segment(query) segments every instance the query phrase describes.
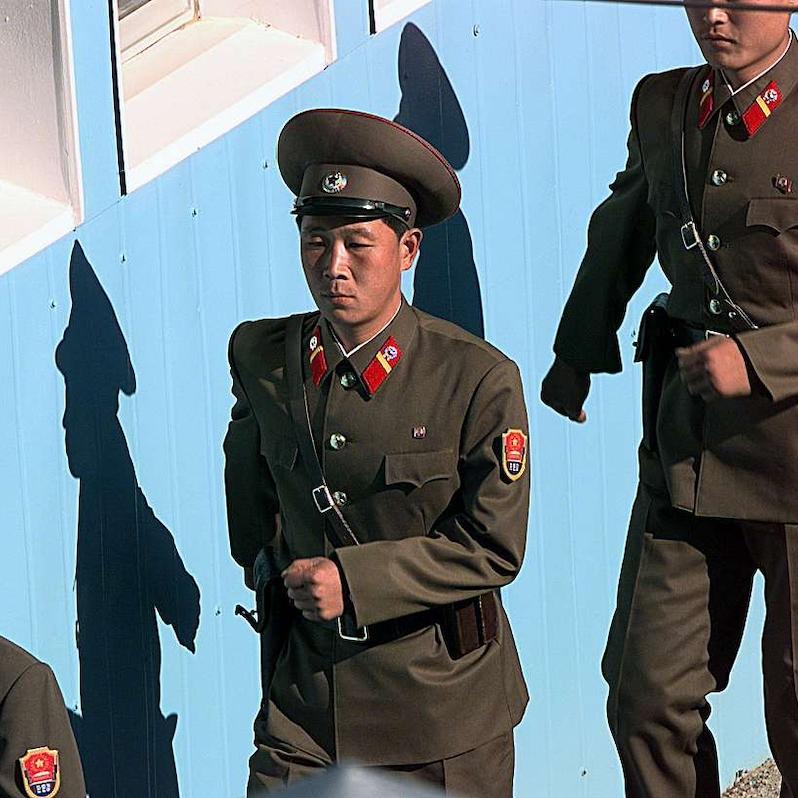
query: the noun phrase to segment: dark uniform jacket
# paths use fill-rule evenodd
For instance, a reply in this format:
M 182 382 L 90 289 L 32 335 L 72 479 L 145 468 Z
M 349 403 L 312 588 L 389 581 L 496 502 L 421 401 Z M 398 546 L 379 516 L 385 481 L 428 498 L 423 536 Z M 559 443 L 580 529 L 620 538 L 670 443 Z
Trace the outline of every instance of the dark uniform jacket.
M 0 636 L 0 795 L 4 798 L 27 798 L 19 761 L 30 751 L 42 748 L 58 754 L 58 777 L 60 786 L 55 794 L 59 798 L 85 798 L 86 792 L 80 760 L 62 696 L 56 680 L 50 668 L 19 647 Z
M 798 149 L 794 145 L 798 121 L 798 45 L 793 41 L 785 57 L 755 83 L 732 97 L 719 71 L 714 71 L 713 112 L 701 130 L 698 124 L 702 92 L 713 71 L 708 65 L 699 75 L 688 98 L 685 132 L 686 165 L 693 215 L 705 241 L 715 236 L 710 257 L 731 296 L 760 327 L 735 336 L 759 383 L 753 396 L 706 403 L 689 395 L 680 380 L 674 358 L 669 365 L 661 397 L 657 427 L 659 458 L 641 448 L 641 480 L 669 490 L 673 505 L 702 515 L 790 523 L 798 521 L 798 214 Z M 594 212 L 589 228 L 587 252 L 566 305 L 555 343 L 555 353 L 572 366 L 593 372 L 618 372 L 621 368 L 617 334 L 629 299 L 639 286 L 655 254 L 672 286 L 667 312 L 673 317 L 723 333 L 733 329 L 725 313 L 718 314 L 701 276 L 701 256 L 697 248 L 686 250 L 679 230 L 683 222 L 673 173 L 670 122 L 676 88 L 684 69 L 644 77 L 633 94 L 627 164 L 611 186 L 612 195 Z M 782 100 L 751 135 L 741 117 L 771 85 L 775 81 Z
M 507 478 L 502 466 L 502 434 L 511 427 L 526 431 L 526 414 L 518 367 L 495 348 L 451 324 L 403 305 L 386 330 L 346 360 L 326 324 L 316 313 L 305 317 L 303 352 L 318 326 L 328 368 L 317 388 L 304 355 L 305 384 L 315 441 L 329 486 L 363 545 L 336 549 L 334 554 L 341 566 L 357 625 L 371 625 L 498 589 L 516 577 L 524 552 L 528 505 L 529 467 L 517 481 Z M 309 622 L 296 612 L 272 682 L 268 733 L 310 752 L 385 764 L 433 761 L 466 751 L 512 728 L 522 717 L 527 695 L 510 627 L 501 609 L 498 639 L 456 660 L 450 656 L 437 623 L 380 644 L 345 642 L 332 625 Z M 243 567 L 251 566 L 261 546 L 280 549 L 282 562 L 329 554 L 322 517 L 311 501 L 312 484 L 286 404 L 285 318 L 242 323 L 231 338 L 230 359 L 236 400 L 225 444 L 229 529 L 233 556 Z M 391 336 L 401 356 L 370 397 L 361 376 Z

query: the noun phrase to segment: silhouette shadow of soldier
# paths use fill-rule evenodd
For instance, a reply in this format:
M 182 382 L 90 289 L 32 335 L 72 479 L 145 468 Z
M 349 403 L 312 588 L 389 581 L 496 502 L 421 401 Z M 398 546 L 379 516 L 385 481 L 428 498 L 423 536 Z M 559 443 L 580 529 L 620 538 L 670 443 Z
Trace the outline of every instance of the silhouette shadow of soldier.
M 200 613 L 200 593 L 194 578 L 187 572 L 169 530 L 157 519 L 140 489 L 118 413 L 120 391 L 130 397 L 137 386 L 126 342 L 112 306 L 78 242 L 72 250 L 69 278 L 72 305 L 68 325 L 56 350 L 56 363 L 65 380 L 65 443 L 70 472 L 79 482 L 76 582 L 80 676 L 81 716 L 73 716 L 89 794 L 94 798 L 172 798 L 179 795 L 172 743 L 178 717 L 173 714 L 165 718 L 160 709 L 161 651 L 156 613 L 172 628 L 179 643 L 193 653 Z
M 470 146 L 468 129 L 460 103 L 431 43 L 416 25 L 409 23 L 403 29 L 399 46 L 398 65 L 399 82 L 402 94 L 395 121 L 414 131 L 436 147 L 457 171 L 468 161 Z M 413 305 L 436 316 L 452 321 L 475 335 L 484 337 L 483 309 L 469 226 L 463 213 L 460 209 L 451 219 L 426 230 L 415 271 Z

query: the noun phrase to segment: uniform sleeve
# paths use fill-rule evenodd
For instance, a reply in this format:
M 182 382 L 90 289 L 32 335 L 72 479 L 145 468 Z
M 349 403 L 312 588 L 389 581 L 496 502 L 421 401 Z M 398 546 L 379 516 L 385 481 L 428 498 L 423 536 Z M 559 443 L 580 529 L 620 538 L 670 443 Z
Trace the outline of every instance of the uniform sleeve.
M 274 481 L 265 459 L 261 454 L 259 427 L 239 375 L 236 356 L 236 339 L 244 325 L 240 325 L 232 334 L 228 351 L 232 380 L 232 390 L 235 400 L 223 446 L 225 457 L 224 475 L 229 536 L 232 556 L 244 568 L 251 569 L 260 549 L 274 538 L 277 526 L 276 516 L 279 509 Z
M 747 358 L 757 377 L 773 401 L 780 401 L 798 395 L 798 322 L 792 321 L 741 333 L 736 336 L 737 342 Z
M 41 662 L 29 666 L 18 678 L 2 701 L 0 712 L 0 795 L 16 798 L 26 798 L 19 761 L 31 749 L 46 748 L 58 751 L 60 774 L 60 787 L 58 795 L 64 798 L 85 798 L 86 792 L 80 759 L 61 692 L 50 668 Z
M 611 194 L 594 212 L 589 223 L 587 249 L 562 315 L 554 345 L 554 354 L 573 367 L 588 372 L 616 373 L 622 369 L 617 333 L 625 315 L 627 303 L 638 288 L 654 258 L 656 225 L 654 214 L 648 204 L 648 187 L 639 140 L 636 108 L 642 80 L 634 91 L 630 111 L 631 129 L 627 142 L 628 154 L 626 165 L 610 186 Z
M 506 360 L 497 364 L 484 376 L 474 394 L 463 426 L 460 468 L 461 485 L 457 511 L 441 519 L 426 537 L 413 537 L 397 540 L 384 540 L 337 549 L 335 555 L 344 575 L 357 625 L 367 625 L 471 597 L 508 584 L 519 572 L 525 548 L 529 497 L 529 440 L 525 440 L 525 469 L 517 480 L 510 479 L 502 464 L 502 434 L 512 427 L 527 433 L 527 419 L 520 376 L 514 363 Z

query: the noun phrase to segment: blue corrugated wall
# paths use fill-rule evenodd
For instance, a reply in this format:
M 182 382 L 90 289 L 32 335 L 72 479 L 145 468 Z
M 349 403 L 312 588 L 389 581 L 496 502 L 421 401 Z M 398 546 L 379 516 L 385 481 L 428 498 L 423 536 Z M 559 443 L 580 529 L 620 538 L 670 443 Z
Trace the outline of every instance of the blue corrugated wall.
M 75 232 L 0 279 L 0 524 L 4 537 L 0 582 L 5 610 L 0 631 L 53 665 L 86 746 L 93 740 L 118 757 L 125 798 L 142 779 L 125 765 L 148 751 L 147 779 L 178 784 L 182 798 L 242 796 L 258 690 L 256 638 L 231 610 L 249 598 L 226 547 L 221 444 L 231 403 L 225 348 L 230 330 L 243 318 L 288 314 L 311 305 L 300 271 L 290 201 L 273 162 L 276 133 L 293 113 L 312 106 L 348 106 L 400 119 L 434 141 L 457 166 L 464 189 L 463 214 L 432 236 L 415 276 L 418 302 L 483 333 L 518 362 L 525 380 L 533 441 L 534 493 L 526 565 L 506 597 L 534 700 L 517 734 L 519 796 L 614 798 L 621 793 L 620 771 L 604 721 L 605 686 L 598 674 L 635 482 L 639 376 L 630 365 L 634 318 L 661 281 L 653 272 L 623 326 L 627 372 L 595 380 L 586 427 L 569 426 L 537 402 L 558 316 L 583 250 L 587 217 L 624 159 L 629 99 L 634 83 L 645 73 L 699 60 L 685 21 L 679 11 L 549 0 L 436 0 L 377 37 L 369 37 L 366 0 L 336 0 L 339 58 L 329 69 L 132 195 L 119 198 L 105 0 L 71 3 L 87 221 Z M 766 755 L 756 646 L 763 613 L 758 600 L 729 691 L 714 702 L 724 779 Z M 160 711 L 152 740 L 108 739 L 107 713 L 127 713 L 130 729 L 145 729 L 143 711 Z M 81 671 L 92 706 L 79 706 Z M 81 603 L 81 656 L 76 645 L 77 604 Z M 118 670 L 116 680 L 103 677 L 103 661 Z M 90 763 L 98 784 L 103 784 L 102 763 Z M 96 606 L 100 588 L 108 605 Z

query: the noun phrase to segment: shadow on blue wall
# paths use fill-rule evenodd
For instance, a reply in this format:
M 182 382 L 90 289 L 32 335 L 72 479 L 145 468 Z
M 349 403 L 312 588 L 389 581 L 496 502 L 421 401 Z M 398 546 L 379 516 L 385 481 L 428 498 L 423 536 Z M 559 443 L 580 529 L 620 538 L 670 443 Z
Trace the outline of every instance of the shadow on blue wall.
M 461 169 L 468 160 L 470 146 L 468 129 L 462 109 L 451 84 L 430 42 L 418 27 L 409 22 L 404 28 L 401 36 L 398 59 L 399 82 L 402 94 L 396 121 L 423 137 L 440 151 L 455 169 Z M 426 230 L 415 272 L 413 305 L 436 316 L 452 321 L 475 335 L 484 337 L 484 324 L 479 282 L 468 223 L 460 209 L 450 220 Z
M 200 593 L 194 578 L 187 572 L 169 530 L 157 519 L 141 491 L 118 414 L 120 391 L 132 396 L 137 386 L 127 346 L 112 306 L 78 242 L 72 250 L 69 277 L 72 305 L 68 325 L 56 351 L 56 363 L 65 380 L 66 402 L 63 422 L 69 470 L 80 481 L 76 578 L 81 715 L 72 717 L 91 798 L 176 798 L 179 794 L 173 749 L 177 715 L 163 716 L 160 707 L 161 651 L 156 613 L 173 629 L 179 643 L 193 652 L 200 614 Z

